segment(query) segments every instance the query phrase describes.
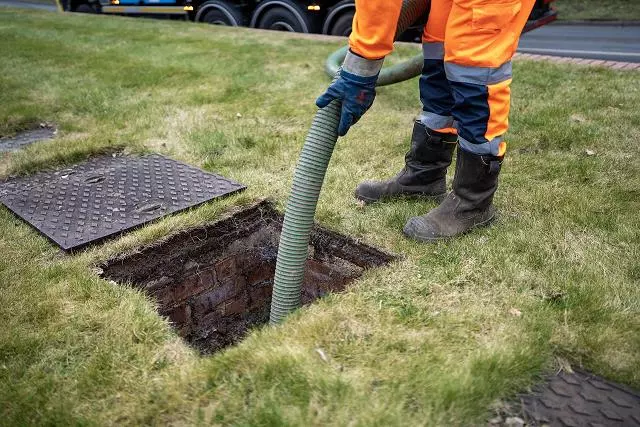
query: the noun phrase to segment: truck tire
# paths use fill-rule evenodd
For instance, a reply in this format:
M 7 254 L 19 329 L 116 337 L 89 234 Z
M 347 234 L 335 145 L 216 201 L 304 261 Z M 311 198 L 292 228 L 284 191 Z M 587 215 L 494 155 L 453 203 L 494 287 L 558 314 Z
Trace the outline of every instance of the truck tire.
M 245 23 L 244 17 L 241 11 L 233 5 L 223 0 L 212 0 L 201 5 L 196 16 L 196 22 L 203 22 L 215 25 L 236 26 L 243 26 Z
M 333 24 L 330 29 L 329 34 L 339 36 L 343 36 L 347 37 L 351 35 L 352 29 L 353 18 L 355 13 L 352 9 L 343 13 L 335 19 Z
M 96 9 L 90 5 L 85 3 L 79 5 L 75 8 L 74 12 L 79 13 L 97 13 Z
M 355 4 L 354 0 L 342 0 L 337 3 L 328 9 L 325 19 L 322 26 L 322 33 L 325 34 L 346 36 L 350 34 L 350 30 L 352 23 L 352 19 L 355 13 Z
M 257 8 L 255 13 L 259 14 L 257 26 L 255 23 L 255 16 L 252 22 L 257 28 L 293 32 L 307 33 L 312 32 L 315 27 L 309 18 L 308 14 L 293 2 L 285 0 L 273 0 L 271 1 L 263 2 L 261 7 Z M 262 9 L 265 12 L 261 13 Z

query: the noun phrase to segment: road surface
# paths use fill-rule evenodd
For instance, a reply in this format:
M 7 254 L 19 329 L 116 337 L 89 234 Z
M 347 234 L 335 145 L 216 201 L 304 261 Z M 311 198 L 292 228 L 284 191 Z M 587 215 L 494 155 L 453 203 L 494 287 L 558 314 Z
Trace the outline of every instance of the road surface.
M 36 3 L 32 3 L 23 1 L 15 0 L 0 0 L 0 6 L 20 7 L 21 8 L 34 9 L 52 11 L 57 11 L 57 7 L 54 1 L 52 0 L 50 4 Z
M 537 29 L 525 34 L 521 38 L 518 51 L 523 53 L 605 60 L 627 62 L 640 62 L 640 25 L 617 26 L 613 25 L 567 25 L 556 22 Z

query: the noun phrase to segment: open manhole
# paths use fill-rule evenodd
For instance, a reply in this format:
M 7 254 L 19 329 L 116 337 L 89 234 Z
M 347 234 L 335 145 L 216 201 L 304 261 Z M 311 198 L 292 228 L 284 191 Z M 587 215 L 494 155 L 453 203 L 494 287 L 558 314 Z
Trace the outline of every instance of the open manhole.
M 16 151 L 26 146 L 39 141 L 53 139 L 56 134 L 56 130 L 53 125 L 46 123 L 41 123 L 36 127 L 18 133 L 12 137 L 0 137 L 0 152 Z
M 170 319 L 182 337 L 204 354 L 209 354 L 240 341 L 250 328 L 264 324 L 268 321 L 278 245 L 283 217 L 266 200 L 214 224 L 180 233 L 158 245 L 147 247 L 132 256 L 110 260 L 102 266 L 103 277 L 142 289 L 157 301 L 160 313 Z M 302 303 L 306 304 L 330 292 L 342 292 L 348 283 L 361 275 L 365 269 L 385 265 L 396 258 L 392 255 L 316 225 L 312 232 L 302 291 Z

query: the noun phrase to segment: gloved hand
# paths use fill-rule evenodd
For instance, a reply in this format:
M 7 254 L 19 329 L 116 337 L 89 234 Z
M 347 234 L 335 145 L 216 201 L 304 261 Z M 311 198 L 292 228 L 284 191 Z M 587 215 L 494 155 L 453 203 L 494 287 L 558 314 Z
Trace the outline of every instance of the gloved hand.
M 356 123 L 360 118 L 372 105 L 376 94 L 375 88 L 379 73 L 384 59 L 370 60 L 359 56 L 349 51 L 346 56 L 341 69 L 339 78 L 331 84 L 325 93 L 316 99 L 316 105 L 320 108 L 324 108 L 333 100 L 341 100 L 341 116 L 338 131 L 338 136 L 344 136 L 352 125 Z

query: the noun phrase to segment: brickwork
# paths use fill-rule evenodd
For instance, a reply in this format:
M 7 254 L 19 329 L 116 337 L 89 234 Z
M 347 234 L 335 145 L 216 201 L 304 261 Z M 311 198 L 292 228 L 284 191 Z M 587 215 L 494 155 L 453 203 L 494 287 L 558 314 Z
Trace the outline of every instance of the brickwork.
M 172 321 L 182 336 L 188 338 L 194 334 L 200 334 L 205 330 L 213 328 L 224 333 L 224 325 L 228 323 L 226 318 L 253 312 L 259 316 L 269 309 L 275 269 L 275 260 L 264 260 L 260 255 L 259 250 L 248 250 L 215 261 L 212 265 L 190 264 L 184 272 L 173 277 L 164 276 L 146 286 L 146 290 L 159 304 L 161 313 Z M 309 259 L 303 281 L 302 302 L 308 303 L 331 292 L 342 291 L 349 281 L 359 276 L 364 270 L 354 264 L 348 267 L 333 265 L 325 261 Z
M 159 311 L 171 321 L 181 336 L 204 353 L 211 353 L 239 341 L 249 329 L 268 321 L 279 236 L 282 217 L 267 204 L 262 203 L 226 220 L 202 229 L 185 232 L 156 247 L 146 248 L 127 258 L 111 260 L 104 267 L 104 275 L 116 281 L 131 283 L 142 289 L 157 302 Z M 360 276 L 365 269 L 392 261 L 392 256 L 317 226 L 312 234 L 302 290 L 301 303 L 306 304 L 331 292 L 341 292 L 350 281 Z

